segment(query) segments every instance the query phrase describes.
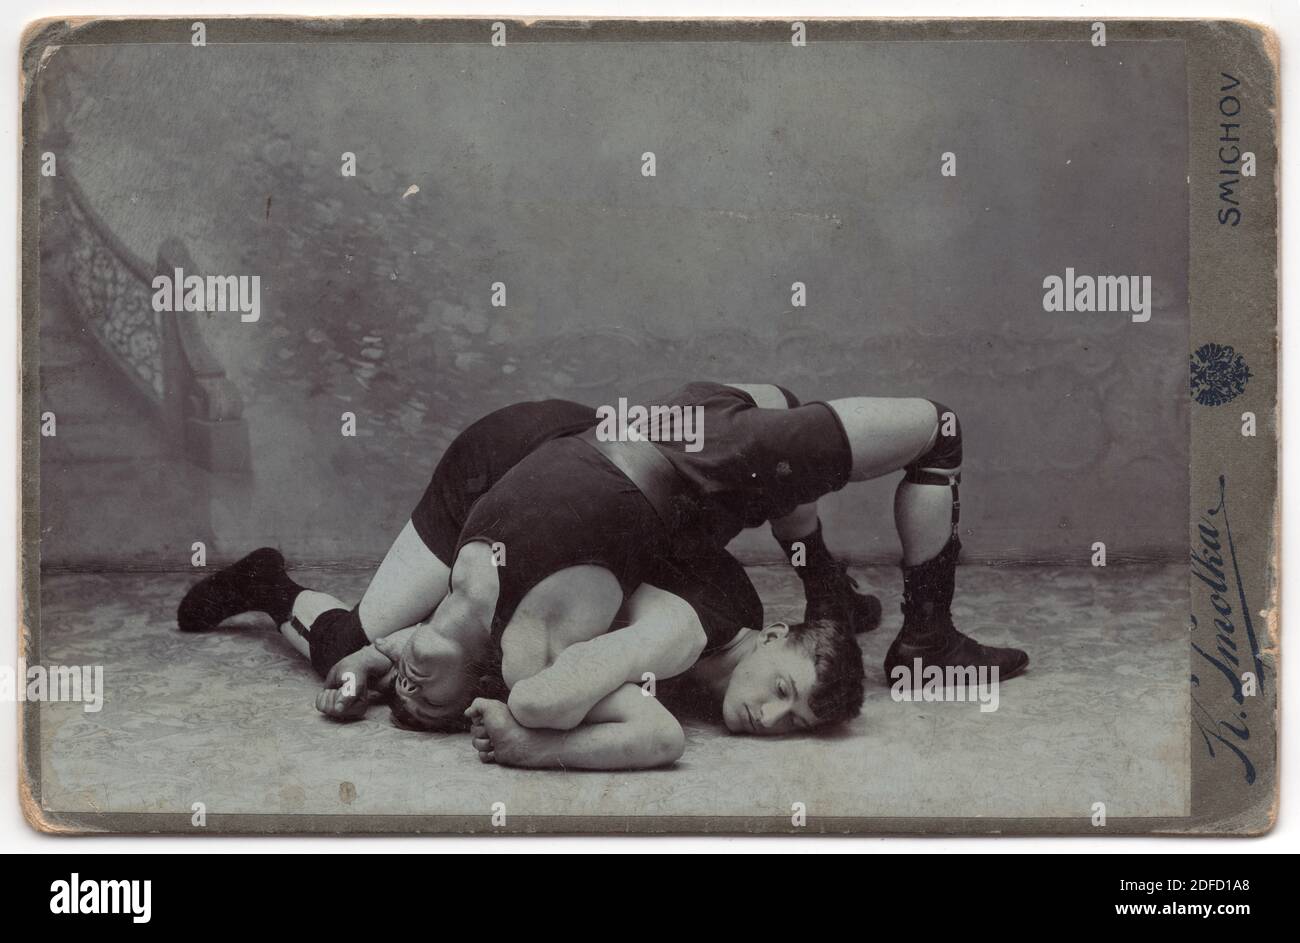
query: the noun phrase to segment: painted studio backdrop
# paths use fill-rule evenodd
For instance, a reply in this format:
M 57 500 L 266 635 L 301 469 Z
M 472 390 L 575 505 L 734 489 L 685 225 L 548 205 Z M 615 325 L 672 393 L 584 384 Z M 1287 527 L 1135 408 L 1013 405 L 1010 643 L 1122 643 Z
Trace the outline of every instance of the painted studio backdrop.
M 58 176 L 41 184 L 41 409 L 57 415 L 58 435 L 41 441 L 42 560 L 46 565 L 185 568 L 195 539 L 220 559 L 273 543 L 295 563 L 376 562 L 409 513 L 447 442 L 474 418 L 514 400 L 559 396 L 595 404 L 643 400 L 688 379 L 783 383 L 806 400 L 856 394 L 933 397 L 960 412 L 966 441 L 962 528 L 968 561 L 1087 563 L 1091 542 L 1105 539 L 1111 556 L 1184 560 L 1187 528 L 1186 111 L 1180 43 L 1113 44 L 1104 49 L 1048 43 L 757 44 L 303 45 L 78 47 L 56 51 L 38 77 L 41 146 L 58 155 Z M 890 479 L 828 498 L 822 511 L 831 545 L 858 563 L 896 561 Z M 154 313 L 148 279 L 180 265 L 187 273 L 259 276 L 260 316 Z M 1077 273 L 1151 276 L 1151 314 L 1044 312 L 1044 277 Z M 764 533 L 742 535 L 736 548 L 749 563 L 776 560 L 777 545 Z M 356 415 L 356 436 L 341 435 L 345 411 Z M 792 304 L 793 283 L 806 285 L 806 305 Z M 954 155 L 956 176 L 941 174 L 943 154 Z M 493 306 L 493 283 L 504 285 L 505 306 Z

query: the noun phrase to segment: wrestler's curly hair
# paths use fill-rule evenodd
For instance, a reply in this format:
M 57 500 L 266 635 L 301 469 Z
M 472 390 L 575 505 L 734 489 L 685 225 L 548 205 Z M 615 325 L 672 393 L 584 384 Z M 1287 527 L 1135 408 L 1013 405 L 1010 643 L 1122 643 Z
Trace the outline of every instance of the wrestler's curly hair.
M 819 619 L 790 626 L 789 643 L 801 646 L 814 662 L 816 681 L 809 698 L 809 706 L 821 725 L 835 724 L 857 717 L 863 704 L 865 672 L 861 649 L 850 631 L 835 620 Z

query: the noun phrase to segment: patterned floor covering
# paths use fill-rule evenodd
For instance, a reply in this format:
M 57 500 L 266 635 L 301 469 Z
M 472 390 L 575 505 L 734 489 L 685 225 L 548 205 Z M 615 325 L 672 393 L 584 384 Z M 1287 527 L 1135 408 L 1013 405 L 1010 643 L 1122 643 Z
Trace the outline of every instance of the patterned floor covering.
M 721 727 L 691 720 L 686 755 L 672 769 L 635 773 L 520 771 L 479 764 L 466 736 L 413 733 L 393 727 L 378 706 L 363 722 L 340 727 L 313 711 L 317 680 L 306 664 L 272 631 L 245 629 L 184 637 L 174 628 L 174 608 L 191 574 L 50 574 L 43 584 L 44 664 L 104 664 L 106 700 L 97 714 L 68 703 L 40 705 L 45 806 L 59 811 L 185 811 L 201 800 L 211 812 L 484 814 L 498 801 L 519 815 L 785 815 L 799 801 L 810 813 L 874 816 L 1081 816 L 1103 800 L 1110 816 L 1185 815 L 1188 792 L 1186 569 L 1178 565 L 1084 568 L 961 566 L 954 610 L 957 625 L 985 642 L 1022 645 L 1033 658 L 1029 673 L 1002 686 L 998 711 L 984 714 L 973 703 L 897 703 L 891 699 L 880 663 L 900 620 L 897 570 L 865 567 L 855 571 L 885 602 L 885 625 L 863 640 L 869 687 L 864 711 L 850 726 L 820 735 L 771 741 L 731 736 Z M 751 571 L 772 619 L 799 617 L 800 586 L 788 570 L 762 567 Z M 351 600 L 360 596 L 366 572 L 299 571 L 300 580 Z

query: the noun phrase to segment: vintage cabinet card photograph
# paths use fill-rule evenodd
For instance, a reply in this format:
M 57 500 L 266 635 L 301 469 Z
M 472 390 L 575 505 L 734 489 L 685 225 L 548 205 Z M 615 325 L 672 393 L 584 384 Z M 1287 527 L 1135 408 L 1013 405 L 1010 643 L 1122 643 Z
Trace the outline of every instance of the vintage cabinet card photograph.
M 22 49 L 22 658 L 5 681 L 22 707 L 21 797 L 30 823 L 56 833 L 277 833 L 1260 834 L 1273 824 L 1278 786 L 1278 51 L 1267 28 L 1231 20 L 580 20 L 182 17 L 40 21 L 29 26 Z

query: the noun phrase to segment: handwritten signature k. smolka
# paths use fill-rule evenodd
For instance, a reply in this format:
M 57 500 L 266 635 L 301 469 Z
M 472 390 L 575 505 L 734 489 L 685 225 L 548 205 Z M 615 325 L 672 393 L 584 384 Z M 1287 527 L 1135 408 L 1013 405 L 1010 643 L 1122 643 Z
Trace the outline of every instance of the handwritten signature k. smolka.
M 1230 752 L 1240 761 L 1245 782 L 1253 785 L 1257 771 L 1249 753 L 1250 730 L 1247 722 L 1245 673 L 1253 673 L 1257 695 L 1264 693 L 1265 673 L 1258 640 L 1243 585 L 1227 510 L 1225 477 L 1219 477 L 1218 505 L 1205 511 L 1198 525 L 1200 544 L 1191 554 L 1193 576 L 1209 590 L 1208 604 L 1213 610 L 1213 637 L 1200 645 L 1212 628 L 1202 628 L 1195 613 L 1191 613 L 1192 647 L 1197 656 L 1193 663 L 1208 673 L 1204 682 L 1195 668 L 1191 676 L 1193 718 L 1211 757 L 1218 757 L 1220 748 Z M 1220 709 L 1210 710 L 1209 703 Z

